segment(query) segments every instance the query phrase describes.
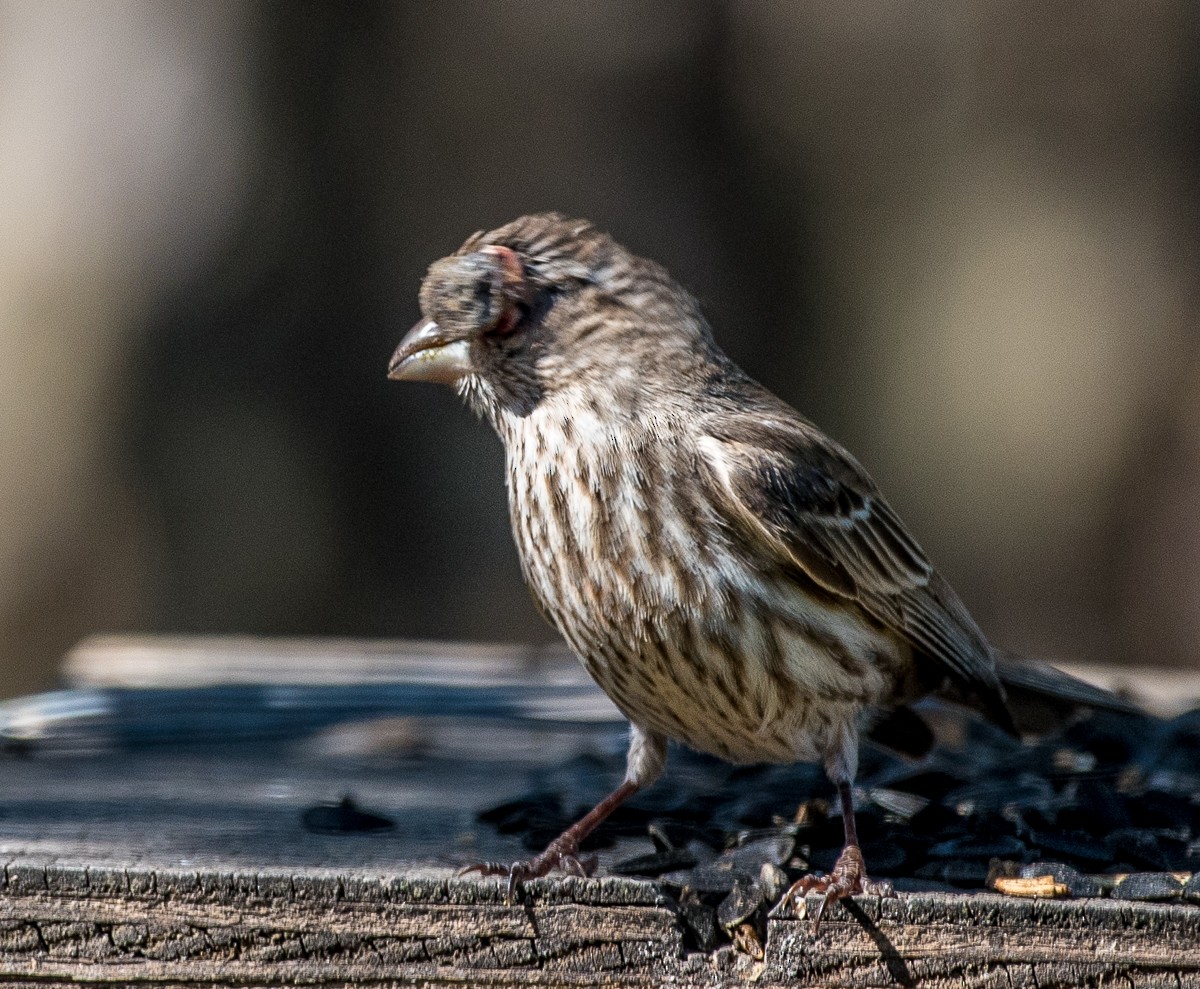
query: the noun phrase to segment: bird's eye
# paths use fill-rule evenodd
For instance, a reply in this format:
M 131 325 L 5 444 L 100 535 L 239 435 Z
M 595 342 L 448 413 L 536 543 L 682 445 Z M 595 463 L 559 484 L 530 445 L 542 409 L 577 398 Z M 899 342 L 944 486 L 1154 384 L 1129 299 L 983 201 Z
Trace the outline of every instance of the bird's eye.
M 488 275 L 480 287 L 480 292 L 486 292 L 490 304 L 488 309 L 492 324 L 484 331 L 491 336 L 508 336 L 516 331 L 529 310 L 529 298 L 531 289 L 520 257 L 516 251 L 504 246 L 492 245 L 482 249 L 481 253 L 488 258 Z

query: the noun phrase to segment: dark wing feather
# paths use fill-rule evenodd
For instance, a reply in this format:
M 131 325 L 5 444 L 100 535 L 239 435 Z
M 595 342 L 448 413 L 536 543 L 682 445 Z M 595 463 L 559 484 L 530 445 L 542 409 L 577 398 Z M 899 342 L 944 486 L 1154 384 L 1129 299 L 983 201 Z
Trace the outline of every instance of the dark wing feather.
M 725 417 L 708 428 L 700 446 L 708 479 L 715 487 L 715 503 L 733 523 L 768 549 L 781 564 L 797 566 L 826 591 L 856 601 L 867 613 L 908 639 L 918 652 L 975 695 L 989 713 L 1002 723 L 1009 722 L 989 645 L 960 600 L 936 572 L 863 469 L 849 454 L 803 420 L 782 420 L 773 416 Z

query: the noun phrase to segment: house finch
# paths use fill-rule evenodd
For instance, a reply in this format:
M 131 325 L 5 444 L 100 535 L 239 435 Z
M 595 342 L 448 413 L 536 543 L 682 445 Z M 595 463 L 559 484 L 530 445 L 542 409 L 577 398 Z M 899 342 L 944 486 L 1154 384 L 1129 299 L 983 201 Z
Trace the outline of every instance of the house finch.
M 820 907 L 868 888 L 851 798 L 860 733 L 871 714 L 935 692 L 949 692 L 1011 731 L 997 654 L 854 457 L 751 378 L 722 353 L 696 303 L 657 263 L 634 256 L 588 223 L 549 214 L 523 217 L 492 232 L 474 234 L 455 254 L 433 263 L 419 293 L 424 319 L 403 339 L 390 364 L 391 379 L 448 382 L 495 428 L 505 447 L 510 518 L 525 578 L 537 604 L 632 725 L 625 780 L 612 794 L 530 861 L 472 867 L 509 877 L 509 889 L 557 867 L 584 874 L 579 844 L 615 807 L 663 773 L 668 738 L 736 763 L 821 761 L 839 791 L 846 845 L 831 874 L 801 878 L 788 897 L 823 891 Z M 1002 659 L 1024 688 L 1086 700 L 1104 696 L 1046 666 L 1017 667 Z

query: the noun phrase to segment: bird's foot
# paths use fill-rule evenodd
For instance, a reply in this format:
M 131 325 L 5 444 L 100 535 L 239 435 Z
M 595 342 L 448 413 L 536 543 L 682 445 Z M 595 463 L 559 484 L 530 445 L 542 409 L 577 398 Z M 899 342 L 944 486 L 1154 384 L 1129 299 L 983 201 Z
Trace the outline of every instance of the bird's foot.
M 584 877 L 591 876 L 597 866 L 597 859 L 593 856 L 580 857 L 578 843 L 563 835 L 551 842 L 543 852 L 529 860 L 514 862 L 508 865 L 497 862 L 483 862 L 470 865 L 460 870 L 459 876 L 477 871 L 482 876 L 508 876 L 506 902 L 511 906 L 515 901 L 516 895 L 521 885 L 528 880 L 543 876 L 557 868 L 569 874 Z
M 819 929 L 821 920 L 826 909 L 831 902 L 862 893 L 874 895 L 894 895 L 891 884 L 885 881 L 874 881 L 867 878 L 864 859 L 858 845 L 848 845 L 839 857 L 831 874 L 822 876 L 806 875 L 796 881 L 783 896 L 780 906 L 792 909 L 794 916 L 805 917 L 807 910 L 805 899 L 808 893 L 815 892 L 823 895 L 813 915 L 815 934 Z

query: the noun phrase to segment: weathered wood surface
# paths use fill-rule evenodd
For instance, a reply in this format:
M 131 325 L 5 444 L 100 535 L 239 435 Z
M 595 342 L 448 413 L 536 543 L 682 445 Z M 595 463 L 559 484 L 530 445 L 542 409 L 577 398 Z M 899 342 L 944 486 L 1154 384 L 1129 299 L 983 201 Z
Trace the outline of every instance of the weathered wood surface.
M 176 687 L 239 683 L 367 683 L 412 682 L 414 678 L 437 682 L 508 683 L 532 681 L 565 685 L 590 685 L 591 681 L 563 644 L 511 645 L 405 640 L 271 639 L 240 636 L 162 636 L 96 635 L 78 644 L 64 659 L 62 675 L 67 685 L 90 687 Z M 1131 696 L 1146 709 L 1167 717 L 1195 705 L 1200 698 L 1200 673 L 1186 669 L 1140 666 L 1135 669 L 1088 664 L 1056 663 L 1060 668 L 1088 682 Z M 613 709 L 598 701 L 596 710 Z
M 551 878 L 530 883 L 519 903 L 506 905 L 497 879 L 457 878 L 457 866 L 482 857 L 510 860 L 526 853 L 515 840 L 474 821 L 479 809 L 535 790 L 567 753 L 622 745 L 622 728 L 564 669 L 558 686 L 580 691 L 581 719 L 384 718 L 349 728 L 327 725 L 310 738 L 288 734 L 232 745 L 163 744 L 164 735 L 118 733 L 122 712 L 110 706 L 84 731 L 70 708 L 29 723 L 31 747 L 0 763 L 0 982 L 45 985 L 66 980 L 109 985 L 1127 986 L 1200 987 L 1200 907 L 1106 901 L 1017 901 L 992 894 L 906 894 L 830 910 L 818 935 L 808 922 L 775 916 L 737 945 L 698 951 L 671 889 L 645 880 Z M 414 645 L 390 672 L 389 649 L 341 646 L 332 655 L 309 642 L 291 674 L 290 645 L 261 650 L 275 657 L 268 664 L 247 659 L 255 650 L 213 649 L 238 684 L 359 682 L 344 676 L 346 649 L 361 657 L 357 673 L 378 684 L 414 678 L 425 685 L 518 683 L 531 662 L 528 651 L 483 654 L 477 678 L 468 660 Z M 205 688 L 204 641 L 181 644 L 192 658 L 170 673 L 172 649 L 146 642 L 137 662 L 101 663 L 75 680 L 103 690 L 188 681 Z M 351 793 L 363 808 L 387 814 L 396 829 L 378 833 L 314 834 L 301 825 L 304 808 Z M 601 872 L 616 859 L 651 850 L 648 839 L 627 839 L 601 854 Z M 73 738 L 77 745 L 41 746 L 37 739 Z M 267 700 L 285 704 L 299 695 L 273 694 Z
M 161 868 L 71 867 L 11 863 L 5 870 L 4 898 L 0 901 L 0 979 L 81 979 L 104 983 L 283 985 L 338 983 L 372 984 L 593 985 L 655 977 L 655 973 L 679 967 L 683 953 L 679 926 L 668 901 L 647 884 L 619 880 L 542 883 L 521 906 L 505 906 L 495 885 L 448 878 L 447 871 L 413 869 L 383 878 L 321 871 L 231 872 Z
M 818 936 L 805 921 L 771 920 L 762 960 L 726 947 L 713 954 L 692 951 L 672 900 L 650 883 L 619 879 L 557 879 L 532 882 L 519 905 L 507 906 L 496 883 L 455 878 L 449 871 L 415 867 L 383 876 L 323 870 L 235 871 L 116 865 L 69 866 L 17 860 L 7 864 L 0 903 L 0 980 L 21 983 L 79 980 L 108 985 L 177 984 L 266 986 L 315 984 L 537 986 L 755 985 L 760 986 L 1063 986 L 1103 984 L 1183 987 L 1200 985 L 1200 912 L 1188 907 L 1021 901 L 990 895 L 911 894 L 888 900 L 867 899 L 831 910 Z

